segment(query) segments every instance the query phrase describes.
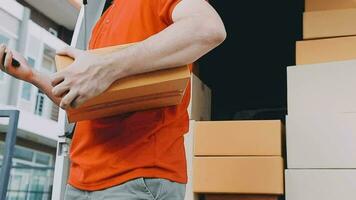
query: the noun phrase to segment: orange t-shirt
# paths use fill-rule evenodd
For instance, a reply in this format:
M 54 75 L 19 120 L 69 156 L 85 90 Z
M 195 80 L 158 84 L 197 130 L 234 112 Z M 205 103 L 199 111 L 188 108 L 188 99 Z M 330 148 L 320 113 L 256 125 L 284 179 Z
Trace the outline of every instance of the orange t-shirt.
M 105 189 L 139 177 L 162 178 L 181 183 L 187 183 L 186 163 L 184 145 L 184 135 L 189 129 L 189 119 L 187 111 L 190 97 L 190 84 L 180 105 L 138 112 L 94 120 L 78 122 L 72 141 L 70 152 L 71 164 L 70 170 L 69 183 L 79 189 L 91 191 Z M 92 49 L 141 41 L 161 31 L 173 23 L 171 15 L 174 8 L 180 0 L 115 0 L 97 23 L 93 31 L 89 47 Z

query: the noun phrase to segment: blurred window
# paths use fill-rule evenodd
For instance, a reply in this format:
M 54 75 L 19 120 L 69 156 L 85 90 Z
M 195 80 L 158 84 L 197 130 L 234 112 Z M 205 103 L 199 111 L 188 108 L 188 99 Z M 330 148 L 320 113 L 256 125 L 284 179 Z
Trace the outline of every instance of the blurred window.
M 51 199 L 51 190 L 53 183 L 53 155 L 45 152 L 39 151 L 29 148 L 16 145 L 14 153 L 13 162 L 6 199 L 21 200 L 46 200 Z M 4 150 L 4 142 L 0 141 L 0 167 L 2 161 Z

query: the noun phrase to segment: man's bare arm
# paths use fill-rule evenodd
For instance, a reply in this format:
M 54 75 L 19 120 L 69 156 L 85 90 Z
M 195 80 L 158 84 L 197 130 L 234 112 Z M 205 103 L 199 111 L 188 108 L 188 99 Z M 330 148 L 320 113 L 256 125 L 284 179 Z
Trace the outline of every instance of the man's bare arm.
M 107 55 L 107 59 L 111 59 L 112 71 L 119 78 L 145 72 L 184 65 L 192 63 L 223 42 L 226 36 L 226 32 L 223 24 L 219 16 L 213 8 L 204 0 L 184 0 L 175 7 L 172 16 L 174 23 L 163 31 L 123 51 Z M 127 62 L 125 71 L 115 70 L 115 66 L 122 66 L 122 61 Z

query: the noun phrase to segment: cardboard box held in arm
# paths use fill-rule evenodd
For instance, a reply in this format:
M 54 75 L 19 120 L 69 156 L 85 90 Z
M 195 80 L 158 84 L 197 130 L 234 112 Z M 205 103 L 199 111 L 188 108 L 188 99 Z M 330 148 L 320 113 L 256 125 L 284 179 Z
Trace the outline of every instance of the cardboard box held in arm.
M 289 67 L 287 70 L 288 74 L 287 82 L 288 88 L 288 111 L 289 115 L 292 115 L 300 113 L 335 113 L 356 112 L 356 95 L 354 92 L 354 87 L 356 84 L 356 60 L 352 60 L 350 61 L 345 61 L 310 65 Z
M 278 196 L 272 195 L 248 195 L 230 194 L 206 194 L 205 196 L 204 194 L 205 200 L 278 200 Z
M 195 74 L 192 74 L 191 81 L 191 98 L 190 103 L 188 108 L 189 114 L 191 120 L 203 121 L 207 121 L 211 119 L 211 92 L 210 88 L 203 83 Z
M 285 177 L 286 175 L 286 200 L 351 200 L 356 199 L 356 170 L 337 170 L 333 169 L 329 170 L 312 170 L 308 169 L 304 170 L 295 170 L 286 170 Z
M 284 190 L 283 177 L 283 169 L 284 169 L 282 157 L 276 156 L 254 156 L 250 157 L 194 157 L 193 175 L 194 177 L 193 188 L 195 193 L 211 193 L 244 194 L 274 194 L 276 195 L 283 194 Z
M 288 166 L 289 169 L 345 169 L 356 169 L 356 144 L 356 113 L 349 113 L 327 114 L 320 113 L 314 114 L 303 114 L 305 113 L 287 116 L 287 144 Z
M 344 37 L 324 39 L 314 40 L 298 41 L 296 44 L 296 65 L 310 64 L 323 63 L 335 61 L 340 61 L 347 60 L 356 59 L 356 36 L 351 36 L 349 37 Z
M 306 12 L 304 13 L 303 28 L 303 38 L 306 39 L 325 38 L 332 37 L 349 36 L 356 35 L 356 7 L 355 9 L 333 10 L 322 11 Z
M 352 8 L 356 8 L 356 0 L 305 0 L 305 11 L 311 11 L 326 10 L 345 9 Z
M 195 141 L 194 152 L 195 156 L 267 156 L 265 155 L 274 156 L 282 156 L 282 125 L 280 121 L 274 120 L 265 121 L 261 120 L 262 121 L 219 121 L 197 122 L 195 128 Z
M 176 105 L 180 103 L 187 87 L 190 77 L 190 72 L 188 66 L 183 66 L 136 75 L 121 79 L 112 84 L 107 91 L 83 104 L 83 105 L 76 109 L 67 109 L 68 120 L 71 122 L 100 118 L 136 111 L 163 107 L 168 106 Z M 57 56 L 55 57 L 57 69 L 59 71 L 63 70 L 73 62 L 73 59 L 65 56 Z M 116 46 L 92 50 L 89 51 L 94 54 L 105 54 L 119 50 L 127 47 L 130 45 L 122 45 L 120 46 Z

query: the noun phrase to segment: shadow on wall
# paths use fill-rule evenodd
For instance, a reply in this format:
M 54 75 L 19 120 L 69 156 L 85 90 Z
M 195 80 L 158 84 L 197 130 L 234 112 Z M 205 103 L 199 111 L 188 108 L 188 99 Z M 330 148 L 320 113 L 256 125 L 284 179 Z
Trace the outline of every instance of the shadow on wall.
M 224 44 L 200 60 L 200 65 L 201 77 L 207 85 L 211 88 L 213 93 L 212 106 L 213 112 L 211 117 L 215 120 L 225 120 L 234 118 L 236 112 L 244 110 L 255 110 L 268 108 L 284 110 L 287 104 L 286 81 L 286 67 L 295 64 L 295 41 L 301 39 L 302 35 L 302 15 L 304 8 L 304 0 L 286 1 L 282 0 L 272 1 L 221 1 L 215 0 L 210 2 L 217 10 L 223 19 L 228 33 L 228 37 Z

